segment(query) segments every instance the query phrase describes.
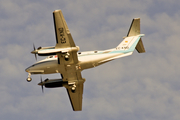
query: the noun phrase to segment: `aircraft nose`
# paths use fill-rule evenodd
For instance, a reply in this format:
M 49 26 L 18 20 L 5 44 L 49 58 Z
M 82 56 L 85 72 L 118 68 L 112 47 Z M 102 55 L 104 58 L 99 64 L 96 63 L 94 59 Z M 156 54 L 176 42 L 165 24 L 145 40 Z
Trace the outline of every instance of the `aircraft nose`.
M 25 71 L 28 72 L 29 70 L 29 68 L 26 68 Z
M 29 72 L 31 68 L 32 67 L 29 67 L 24 70 L 27 72 Z

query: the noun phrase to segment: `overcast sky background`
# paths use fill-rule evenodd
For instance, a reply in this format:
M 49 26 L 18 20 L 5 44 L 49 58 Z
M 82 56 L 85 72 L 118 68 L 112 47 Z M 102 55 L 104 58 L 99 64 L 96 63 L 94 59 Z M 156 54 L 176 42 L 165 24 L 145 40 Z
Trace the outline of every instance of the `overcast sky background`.
M 106 120 L 180 120 L 180 84 L 179 75 L 180 68 L 179 59 L 180 61 L 179 47 L 180 41 L 179 37 L 180 25 L 180 1 L 178 0 L 95 0 L 28 0 L 0 0 L 0 92 L 0 120 L 54 120 L 58 119 L 63 120 L 93 120 L 97 119 Z M 36 75 L 32 76 L 32 82 L 26 82 L 27 74 L 25 71 L 26 68 L 35 62 L 34 55 L 30 54 L 33 48 L 33 42 L 37 47 L 42 46 L 55 46 L 55 39 L 54 26 L 52 12 L 57 9 L 61 9 L 63 13 L 76 45 L 80 46 L 80 51 L 97 50 L 102 50 L 116 47 L 123 39 L 122 37 L 126 36 L 130 25 L 133 18 L 141 17 L 141 32 L 146 36 L 142 38 L 146 51 L 144 54 L 140 54 L 135 51 L 132 56 L 130 56 L 112 61 L 99 67 L 83 71 L 82 76 L 87 79 L 84 86 L 83 103 L 83 111 L 79 112 L 73 112 L 70 103 L 67 93 L 65 88 L 45 89 L 42 95 L 41 87 L 37 85 L 40 80 L 40 76 Z M 50 78 L 60 78 L 59 74 L 53 75 L 42 75 L 43 79 Z M 39 61 L 43 57 L 38 57 Z

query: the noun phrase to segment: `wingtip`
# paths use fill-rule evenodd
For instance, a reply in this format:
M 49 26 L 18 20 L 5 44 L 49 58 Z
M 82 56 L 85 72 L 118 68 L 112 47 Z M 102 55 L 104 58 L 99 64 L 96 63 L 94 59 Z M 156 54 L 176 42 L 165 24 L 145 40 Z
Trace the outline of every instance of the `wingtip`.
M 53 10 L 55 11 L 52 13 L 59 12 L 61 11 L 61 9 L 57 10 Z
M 133 18 L 136 20 L 141 19 L 139 17 L 137 18 Z

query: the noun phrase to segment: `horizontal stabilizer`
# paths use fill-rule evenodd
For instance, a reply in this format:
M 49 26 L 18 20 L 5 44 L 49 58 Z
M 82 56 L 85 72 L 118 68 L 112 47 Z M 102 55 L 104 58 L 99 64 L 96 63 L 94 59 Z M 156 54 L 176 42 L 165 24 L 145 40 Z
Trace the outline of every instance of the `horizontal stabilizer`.
M 142 39 L 140 39 L 136 47 L 136 49 L 138 52 L 139 53 L 144 53 L 145 51 L 144 45 L 143 44 Z

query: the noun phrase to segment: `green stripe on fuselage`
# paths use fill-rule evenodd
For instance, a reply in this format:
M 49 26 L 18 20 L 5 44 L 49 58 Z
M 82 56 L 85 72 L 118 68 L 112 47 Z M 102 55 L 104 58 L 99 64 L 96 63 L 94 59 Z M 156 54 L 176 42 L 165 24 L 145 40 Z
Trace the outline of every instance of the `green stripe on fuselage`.
M 109 53 L 122 53 L 126 54 L 127 53 L 132 52 L 136 49 L 135 48 L 141 37 L 142 36 L 139 36 L 130 48 L 126 50 L 116 50 Z

